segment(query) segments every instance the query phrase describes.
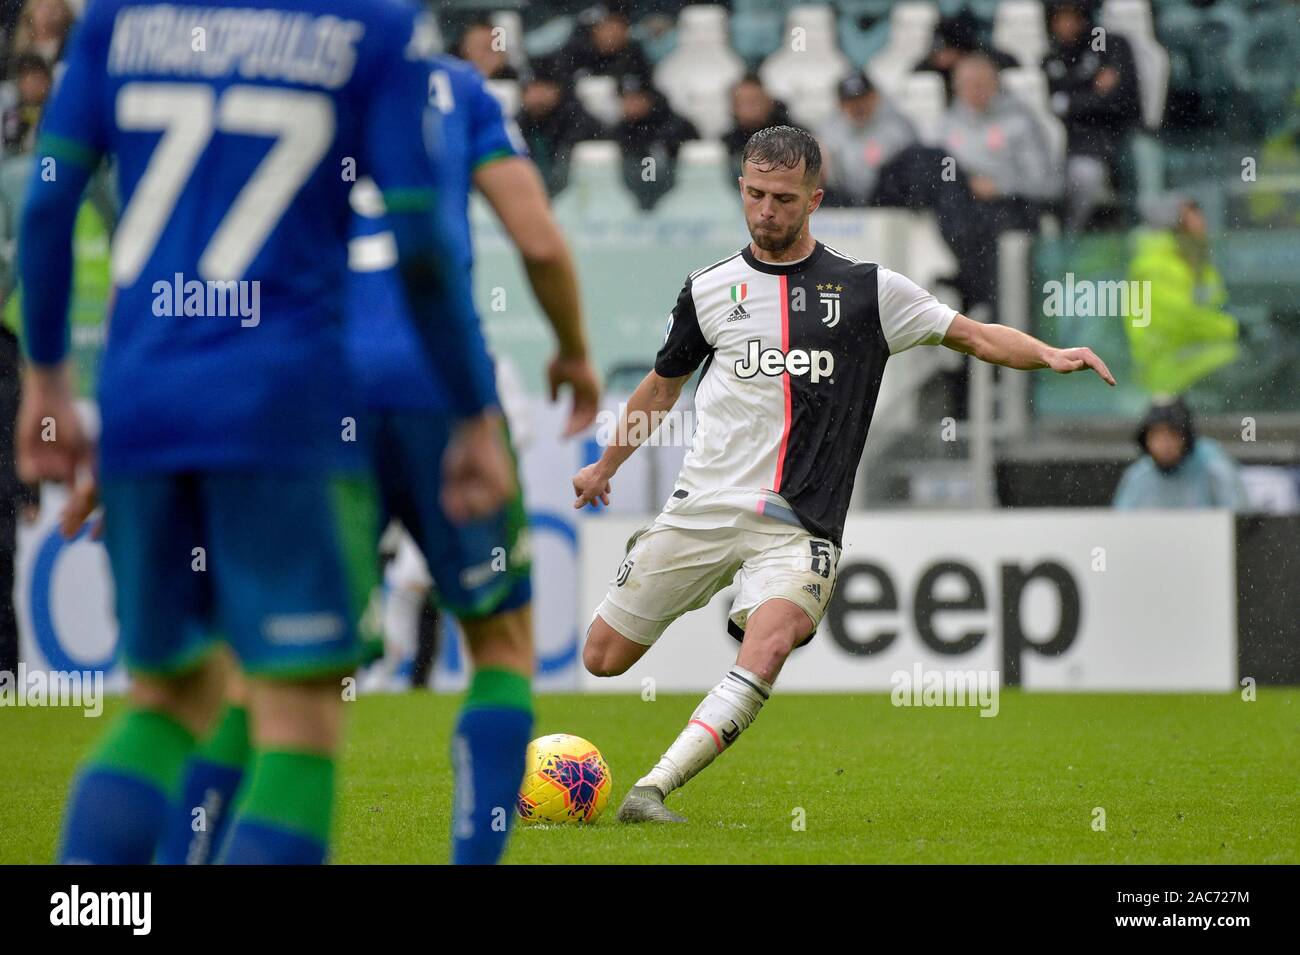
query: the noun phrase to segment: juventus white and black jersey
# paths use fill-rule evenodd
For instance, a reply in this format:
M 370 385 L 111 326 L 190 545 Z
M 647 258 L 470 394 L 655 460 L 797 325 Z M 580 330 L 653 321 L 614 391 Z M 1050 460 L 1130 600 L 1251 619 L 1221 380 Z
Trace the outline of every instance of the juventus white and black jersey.
M 696 394 L 696 430 L 679 479 L 660 519 L 685 527 L 740 523 L 738 513 L 759 514 L 794 523 L 840 546 L 846 510 L 888 357 L 919 344 L 939 344 L 957 313 L 905 277 L 875 264 L 858 261 L 818 242 L 809 256 L 795 263 L 771 264 L 756 259 L 749 248 L 689 275 L 670 317 L 666 338 L 654 366 L 662 377 L 681 377 L 705 363 Z

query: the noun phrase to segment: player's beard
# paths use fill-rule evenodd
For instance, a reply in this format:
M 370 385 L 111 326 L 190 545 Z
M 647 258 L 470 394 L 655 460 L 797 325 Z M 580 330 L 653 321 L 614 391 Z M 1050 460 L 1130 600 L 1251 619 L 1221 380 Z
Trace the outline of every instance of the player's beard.
M 805 219 L 795 224 L 788 230 L 781 232 L 756 229 L 753 225 L 747 223 L 753 243 L 759 248 L 768 253 L 777 254 L 783 253 L 796 242 L 807 220 Z

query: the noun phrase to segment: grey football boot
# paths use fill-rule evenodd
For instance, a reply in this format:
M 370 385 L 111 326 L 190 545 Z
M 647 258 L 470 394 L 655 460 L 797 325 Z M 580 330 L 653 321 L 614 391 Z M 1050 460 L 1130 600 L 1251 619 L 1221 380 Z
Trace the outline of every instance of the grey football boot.
M 687 822 L 686 817 L 668 808 L 664 803 L 665 796 L 656 786 L 634 786 L 624 799 L 618 810 L 617 819 L 621 822 L 629 823 L 642 822 L 677 823 Z

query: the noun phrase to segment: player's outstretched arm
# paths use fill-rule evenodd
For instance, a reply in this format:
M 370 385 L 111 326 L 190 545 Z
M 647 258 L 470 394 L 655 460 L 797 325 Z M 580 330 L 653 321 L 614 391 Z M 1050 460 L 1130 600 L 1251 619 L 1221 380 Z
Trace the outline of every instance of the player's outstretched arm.
M 1091 368 L 1110 385 L 1115 385 L 1115 380 L 1105 364 L 1091 349 L 1084 347 L 1056 348 L 1010 326 L 976 322 L 962 315 L 956 315 L 941 343 L 948 348 L 971 355 L 983 361 L 1019 370 L 1032 370 L 1048 368 L 1063 374 Z
M 651 370 L 633 393 L 624 407 L 616 434 L 607 446 L 599 460 L 581 469 L 573 478 L 576 510 L 598 501 L 608 506 L 611 488 L 610 481 L 621 465 L 656 429 L 650 425 L 659 423 L 661 414 L 671 409 L 676 402 L 690 374 L 674 378 L 666 378 Z
M 568 246 L 553 216 L 542 180 L 531 161 L 519 155 L 488 162 L 476 169 L 473 181 L 489 202 L 521 254 L 530 285 L 556 336 L 559 351 L 547 368 L 552 401 L 557 399 L 560 388 L 566 386 L 573 391 L 573 409 L 564 433 L 567 437 L 585 430 L 594 420 L 600 401 L 600 385 L 589 361 L 576 272 Z

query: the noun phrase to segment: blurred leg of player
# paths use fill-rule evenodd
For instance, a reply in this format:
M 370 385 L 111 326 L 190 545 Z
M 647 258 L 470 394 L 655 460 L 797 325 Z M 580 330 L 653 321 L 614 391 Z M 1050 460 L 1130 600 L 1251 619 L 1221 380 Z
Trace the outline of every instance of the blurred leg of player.
M 377 533 L 377 505 L 372 484 L 365 478 L 302 479 L 295 500 L 260 495 L 258 487 L 234 488 L 243 500 L 227 497 L 211 525 L 247 563 L 272 562 L 275 572 L 227 581 L 230 605 L 254 611 L 225 625 L 248 680 L 253 750 L 228 839 L 218 860 L 230 864 L 286 863 L 309 864 L 326 861 L 334 798 L 335 758 L 342 727 L 342 678 L 354 670 L 361 650 L 356 627 L 377 570 L 372 555 Z M 276 560 L 273 527 L 278 527 L 296 549 L 319 553 L 317 560 L 287 566 L 283 558 Z M 288 604 L 296 591 L 301 610 L 255 608 Z M 257 640 L 247 637 L 247 623 L 256 627 Z
M 233 813 L 233 804 L 251 754 L 248 706 L 249 686 L 228 650 L 222 647 L 212 660 L 221 671 L 224 689 L 224 704 L 213 729 L 196 747 L 185 766 L 179 796 L 170 809 L 155 861 L 160 864 L 205 864 L 213 859 L 227 832 Z
M 147 864 L 152 860 L 169 806 L 177 794 L 184 765 L 198 737 L 206 733 L 221 703 L 222 668 L 211 653 L 169 675 L 134 672 L 127 709 L 109 728 L 79 768 L 69 795 L 57 859 L 61 863 L 108 864 Z
M 443 450 L 450 435 L 450 419 L 433 411 L 391 412 L 371 414 L 368 431 L 374 438 L 373 460 L 386 512 L 400 520 L 418 544 L 436 584 L 440 603 L 457 617 L 465 634 L 474 670 L 452 741 L 452 754 L 456 780 L 452 827 L 452 861 L 458 864 L 494 864 L 503 853 L 515 813 L 514 808 L 532 726 L 531 676 L 533 671 L 530 568 L 526 520 L 521 491 L 497 514 L 458 525 L 449 520 L 440 506 Z
M 206 733 L 219 707 L 229 666 L 213 652 L 215 629 L 227 633 L 243 666 L 256 675 L 250 695 L 258 748 L 241 820 L 231 837 L 231 861 L 317 863 L 325 858 L 333 792 L 333 757 L 341 714 L 337 675 L 348 671 L 358 655 L 338 543 L 359 528 L 366 512 L 363 489 L 307 477 L 162 475 L 109 481 L 105 484 L 106 542 L 113 565 L 124 655 L 135 677 L 131 706 L 78 774 L 70 800 L 59 857 L 63 862 L 142 863 L 153 859 L 169 805 L 179 801 L 183 767 L 197 737 Z
M 243 785 L 250 775 L 254 753 L 251 741 L 249 708 L 252 689 L 237 661 L 226 652 L 224 670 L 224 708 L 213 732 L 195 750 L 187 763 L 179 797 L 172 805 L 155 862 L 162 864 L 206 864 L 217 861 L 224 849 L 233 819 L 242 807 L 250 787 Z M 370 550 L 373 532 L 377 524 L 377 507 L 371 482 L 356 478 L 338 478 L 336 484 L 345 502 L 339 511 L 340 533 L 346 552 L 350 607 L 366 606 L 377 576 L 362 555 Z M 363 613 L 359 626 L 364 644 L 378 639 Z M 331 683 L 334 693 L 340 691 L 336 682 Z

